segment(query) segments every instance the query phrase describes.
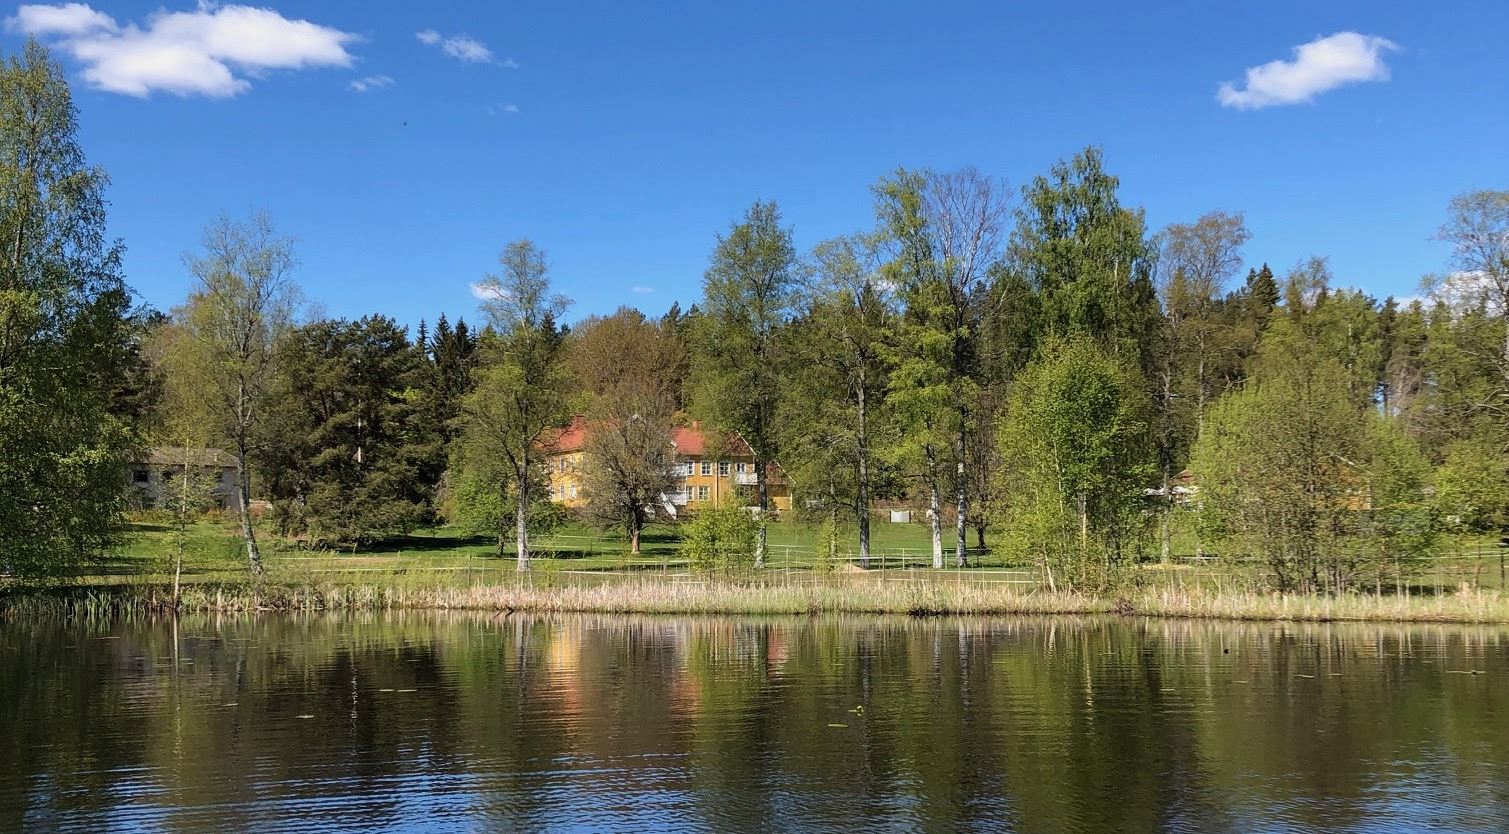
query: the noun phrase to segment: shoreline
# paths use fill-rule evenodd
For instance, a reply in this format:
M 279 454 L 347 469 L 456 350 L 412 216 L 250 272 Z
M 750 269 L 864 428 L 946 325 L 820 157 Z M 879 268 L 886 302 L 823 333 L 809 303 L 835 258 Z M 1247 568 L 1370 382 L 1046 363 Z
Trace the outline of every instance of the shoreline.
M 1348 595 L 1337 597 L 1210 591 L 1170 588 L 1131 590 L 1115 597 L 1014 590 L 940 580 L 886 583 L 856 579 L 830 579 L 815 583 L 791 584 L 722 581 L 668 582 L 662 579 L 633 579 L 594 585 L 475 584 L 469 585 L 285 581 L 198 583 L 184 586 L 176 610 L 180 613 L 260 613 L 331 611 L 462 610 L 499 612 L 700 615 L 704 616 L 864 614 L 910 616 L 1103 615 L 1241 621 L 1509 624 L 1509 597 L 1497 591 L 1465 590 L 1427 597 Z M 167 584 L 11 588 L 0 596 L 0 619 L 42 615 L 101 616 L 164 613 L 175 610 Z

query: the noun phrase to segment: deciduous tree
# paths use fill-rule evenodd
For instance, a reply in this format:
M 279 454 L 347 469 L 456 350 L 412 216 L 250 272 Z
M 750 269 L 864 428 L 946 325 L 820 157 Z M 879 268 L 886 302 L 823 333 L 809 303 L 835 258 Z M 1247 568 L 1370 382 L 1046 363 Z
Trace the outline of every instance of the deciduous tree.
M 570 384 L 565 362 L 565 334 L 556 321 L 571 302 L 551 288 L 546 254 L 528 239 L 507 244 L 499 258 L 499 273 L 489 275 L 479 284 L 490 329 L 481 340 L 474 390 L 463 399 L 463 433 L 455 457 L 458 469 L 472 484 L 496 497 L 495 507 L 511 509 L 514 517 L 515 549 L 518 571 L 530 569 L 529 532 L 531 505 L 543 499 L 540 440 L 546 428 L 564 423 Z M 498 548 L 501 556 L 505 546 L 506 518 L 498 518 Z
M 779 208 L 772 202 L 756 202 L 725 235 L 719 235 L 704 281 L 703 314 L 696 319 L 695 348 L 692 359 L 693 390 L 692 408 L 715 428 L 738 434 L 750 446 L 756 475 L 756 503 L 760 511 L 754 566 L 763 567 L 766 550 L 766 517 L 769 511 L 768 466 L 778 458 L 779 433 L 775 415 L 782 393 L 781 332 L 790 317 L 796 294 L 796 255 L 790 230 L 782 226 Z
M 130 314 L 130 297 L 121 275 L 121 246 L 105 240 L 105 172 L 88 164 L 78 140 L 77 115 L 64 74 L 40 45 L 30 40 L 19 55 L 6 56 L 0 67 L 0 572 L 24 577 L 73 573 L 118 539 L 127 462 L 137 442 L 136 408 L 122 398 L 121 384 L 132 377 L 139 325 Z
M 176 342 L 164 352 L 170 383 L 201 392 L 201 398 L 177 397 L 179 403 L 197 402 L 213 441 L 229 443 L 237 462 L 242 536 L 251 572 L 259 575 L 263 568 L 251 516 L 252 471 L 264 412 L 273 389 L 280 345 L 294 327 L 301 296 L 291 276 L 297 263 L 292 238 L 279 235 L 268 215 L 258 213 L 241 222 L 222 214 L 204 229 L 200 253 L 185 257 L 197 284 L 184 305 L 174 311 Z
M 664 326 L 648 320 L 637 310 L 622 308 L 609 317 L 589 319 L 577 327 L 571 347 L 571 365 L 577 385 L 585 396 L 588 431 L 581 471 L 587 514 L 602 525 L 620 527 L 629 535 L 631 551 L 638 554 L 642 530 L 671 492 L 677 480 L 672 470 L 676 454 L 671 442 L 681 378 L 675 374 L 683 359 L 682 348 Z

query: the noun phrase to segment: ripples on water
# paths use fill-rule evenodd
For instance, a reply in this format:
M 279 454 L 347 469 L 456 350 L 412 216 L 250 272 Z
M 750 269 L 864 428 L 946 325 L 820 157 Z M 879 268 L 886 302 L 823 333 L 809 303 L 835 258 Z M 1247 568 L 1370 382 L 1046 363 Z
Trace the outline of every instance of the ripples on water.
M 1124 620 L 683 619 L 410 614 L 206 619 L 78 626 L 54 621 L 0 622 L 0 830 L 9 831 L 725 831 L 1150 831 L 1239 832 L 1509 830 L 1509 631 L 1497 628 L 1259 625 Z

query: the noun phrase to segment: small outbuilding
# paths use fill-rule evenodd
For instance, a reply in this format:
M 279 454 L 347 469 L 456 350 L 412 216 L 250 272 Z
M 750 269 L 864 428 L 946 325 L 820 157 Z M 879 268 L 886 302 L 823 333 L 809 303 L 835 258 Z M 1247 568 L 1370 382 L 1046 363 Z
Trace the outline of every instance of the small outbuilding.
M 173 480 L 187 470 L 204 477 L 210 485 L 210 496 L 213 503 L 220 508 L 234 508 L 239 504 L 240 491 L 235 457 L 222 450 L 209 448 L 159 447 L 150 450 L 131 466 L 128 485 L 131 491 L 131 504 L 138 509 L 156 509 L 164 506 L 164 497 Z

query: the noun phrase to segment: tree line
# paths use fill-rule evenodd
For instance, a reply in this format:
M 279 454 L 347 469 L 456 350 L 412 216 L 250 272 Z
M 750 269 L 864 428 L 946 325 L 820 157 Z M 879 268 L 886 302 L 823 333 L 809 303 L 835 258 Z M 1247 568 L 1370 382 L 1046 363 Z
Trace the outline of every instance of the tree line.
M 1192 535 L 1203 553 L 1259 559 L 1280 590 L 1400 589 L 1446 533 L 1500 531 L 1509 520 L 1509 191 L 1471 191 L 1452 200 L 1439 233 L 1453 254 L 1415 300 L 1381 299 L 1338 285 L 1324 258 L 1310 258 L 1281 276 L 1246 253 L 1251 237 L 1241 213 L 1217 211 L 1154 231 L 1140 208 L 1124 204 L 1100 148 L 1087 148 L 1016 189 L 981 171 L 896 170 L 873 185 L 873 215 L 855 232 L 800 251 L 776 203 L 757 201 L 714 240 L 698 303 L 654 318 L 631 308 L 566 324 L 571 301 L 554 290 L 547 253 L 526 238 L 508 244 L 483 282 L 480 328 L 442 316 L 412 333 L 387 315 L 350 320 L 312 316 L 297 287 L 295 244 L 265 216 L 214 219 L 186 263 L 197 282 L 187 300 L 166 314 L 133 306 L 119 269 L 119 245 L 104 241 L 104 173 L 85 165 L 66 84 L 41 47 L 31 45 L 0 74 L 6 193 L 0 211 L 0 434 L 0 566 L 16 575 L 71 569 L 109 548 L 120 528 L 125 468 L 145 444 L 222 447 L 236 457 L 247 565 L 262 569 L 250 496 L 268 499 L 277 534 L 324 546 L 372 541 L 442 519 L 489 534 L 527 570 L 533 535 L 560 520 L 548 493 L 545 439 L 580 413 L 590 428 L 581 477 L 589 520 L 625 530 L 635 546 L 660 497 L 675 486 L 670 430 L 696 417 L 721 439 L 746 443 L 755 460 L 753 562 L 763 564 L 774 466 L 791 485 L 794 514 L 822 522 L 830 552 L 847 529 L 868 561 L 872 507 L 885 500 L 924 509 L 934 567 L 963 566 L 986 544 L 1038 569 L 1053 588 L 1104 590 L 1126 581 L 1129 563 L 1173 557 L 1175 535 Z

